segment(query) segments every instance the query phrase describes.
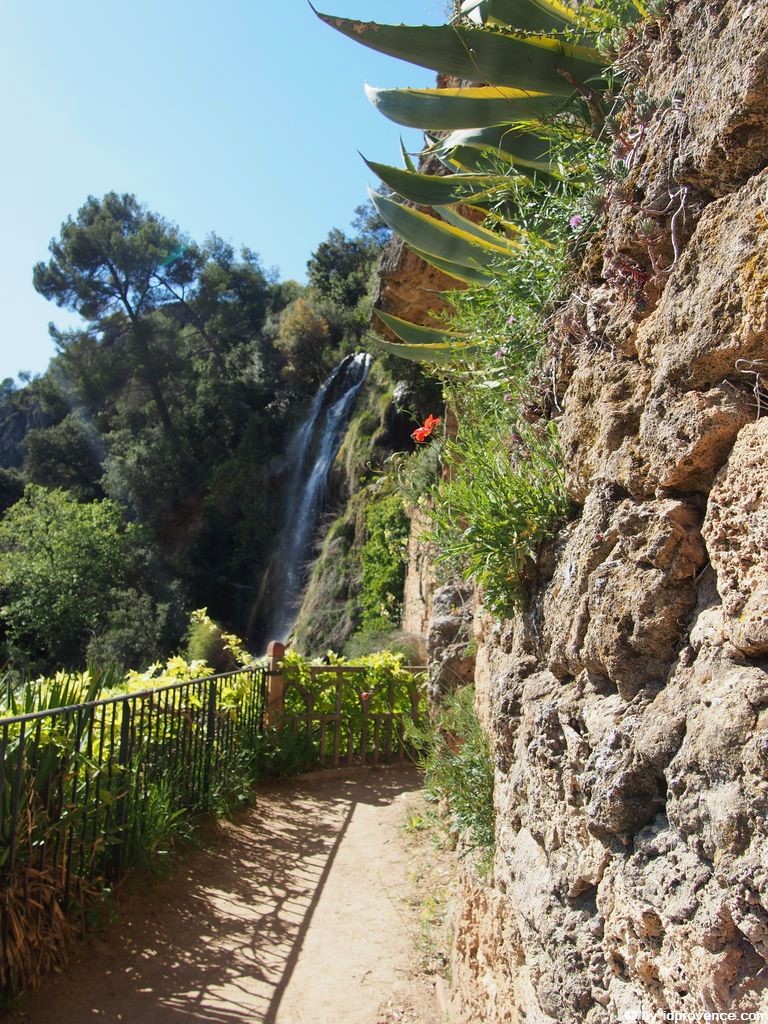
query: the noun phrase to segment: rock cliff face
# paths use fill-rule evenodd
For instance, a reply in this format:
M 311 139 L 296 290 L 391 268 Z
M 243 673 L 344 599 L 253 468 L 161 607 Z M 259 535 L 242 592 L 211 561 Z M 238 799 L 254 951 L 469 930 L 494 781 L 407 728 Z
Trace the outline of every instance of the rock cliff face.
M 467 879 L 461 902 L 454 965 L 457 1009 L 465 1021 L 611 1024 L 671 1012 L 768 1010 L 768 416 L 768 5 L 762 0 L 676 0 L 635 53 L 639 83 L 660 105 L 634 138 L 629 177 L 609 195 L 605 233 L 591 245 L 577 289 L 556 330 L 554 364 L 563 414 L 559 423 L 576 515 L 558 539 L 530 611 L 494 630 L 480 607 L 476 614 L 478 710 L 493 732 L 497 765 L 497 851 L 492 885 L 480 889 Z

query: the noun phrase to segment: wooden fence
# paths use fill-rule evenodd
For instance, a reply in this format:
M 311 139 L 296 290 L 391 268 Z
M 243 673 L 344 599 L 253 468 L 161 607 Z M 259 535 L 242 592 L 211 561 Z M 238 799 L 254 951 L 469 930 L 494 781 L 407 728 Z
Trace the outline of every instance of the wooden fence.
M 321 767 L 386 763 L 403 760 L 409 752 L 408 723 L 418 724 L 424 708 L 424 698 L 420 678 L 425 669 L 419 666 L 409 666 L 395 674 L 381 672 L 381 679 L 367 667 L 346 665 L 313 665 L 301 679 L 282 667 L 283 644 L 269 644 L 267 719 L 269 725 L 282 731 L 289 743 L 305 749 L 307 761 Z

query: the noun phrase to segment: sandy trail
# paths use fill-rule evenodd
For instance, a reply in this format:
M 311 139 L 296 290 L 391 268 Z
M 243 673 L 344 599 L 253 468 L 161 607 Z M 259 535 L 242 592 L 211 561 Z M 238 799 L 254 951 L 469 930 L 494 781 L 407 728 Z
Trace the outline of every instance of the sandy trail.
M 70 966 L 58 977 L 46 979 L 15 1016 L 31 1024 L 84 1024 L 91 1021 L 127 1024 L 178 1024 L 203 1021 L 215 1024 L 372 1024 L 394 1020 L 431 1024 L 439 1019 L 428 981 L 413 977 L 413 910 L 407 907 L 409 855 L 401 832 L 408 800 L 414 800 L 421 781 L 412 766 L 352 770 L 342 777 L 318 774 L 261 791 L 256 807 L 221 825 L 208 849 L 193 852 L 169 880 L 153 880 L 125 901 L 118 924 L 81 944 Z M 406 1008 L 389 1015 L 394 1004 Z

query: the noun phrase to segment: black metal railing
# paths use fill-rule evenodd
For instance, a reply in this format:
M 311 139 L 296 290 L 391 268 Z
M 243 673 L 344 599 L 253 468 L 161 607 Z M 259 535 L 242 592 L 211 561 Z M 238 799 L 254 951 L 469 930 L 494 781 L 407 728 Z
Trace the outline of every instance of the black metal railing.
M 86 906 L 88 892 L 114 885 L 140 847 L 158 814 L 171 816 L 183 809 L 202 810 L 215 806 L 219 795 L 248 773 L 248 761 L 255 758 L 263 727 L 266 676 L 262 667 L 248 669 L 0 720 L 0 899 L 7 899 L 9 890 L 45 880 L 49 914 L 66 912 Z M 0 921 L 0 965 L 4 964 L 12 917 L 7 907 Z
M 388 673 L 361 666 L 310 666 L 306 672 L 284 675 L 279 664 L 269 669 L 257 667 L 0 719 L 0 993 L 17 991 L 36 975 L 61 962 L 47 953 L 61 945 L 59 937 L 84 927 L 84 915 L 103 891 L 117 884 L 129 864 L 141 862 L 159 837 L 164 846 L 175 820 L 183 820 L 184 812 L 214 809 L 234 794 L 243 795 L 245 783 L 286 760 L 293 769 L 401 761 L 409 751 L 408 722 L 418 723 L 424 713 L 420 668 Z

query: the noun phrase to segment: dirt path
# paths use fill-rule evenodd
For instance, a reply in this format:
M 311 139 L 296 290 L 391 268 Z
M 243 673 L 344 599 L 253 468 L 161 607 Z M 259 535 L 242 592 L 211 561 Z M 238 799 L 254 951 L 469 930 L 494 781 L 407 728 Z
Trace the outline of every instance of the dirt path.
M 408 853 L 402 827 L 409 801 L 415 801 L 420 779 L 411 767 L 357 769 L 342 777 L 314 776 L 260 793 L 256 807 L 221 825 L 209 848 L 187 857 L 170 881 L 154 880 L 125 900 L 118 925 L 86 940 L 63 975 L 45 981 L 38 992 L 27 998 L 15 1018 L 33 1024 L 177 1024 L 201 1021 L 222 1024 L 436 1024 L 440 1019 L 430 979 L 414 976 L 414 915 Z

